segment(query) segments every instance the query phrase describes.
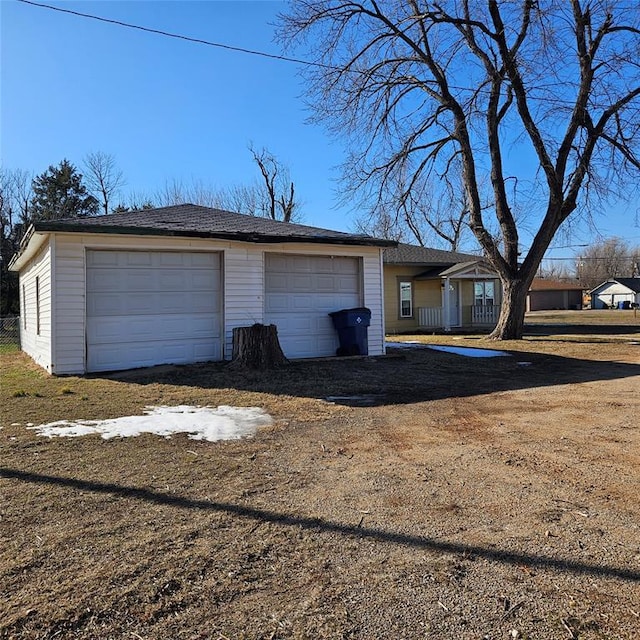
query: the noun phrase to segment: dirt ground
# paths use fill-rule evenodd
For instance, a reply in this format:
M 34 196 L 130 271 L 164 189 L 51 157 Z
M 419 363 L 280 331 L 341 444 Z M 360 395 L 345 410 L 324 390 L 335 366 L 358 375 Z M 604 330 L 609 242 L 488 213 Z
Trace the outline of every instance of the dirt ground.
M 624 639 L 640 638 L 640 330 L 633 326 L 625 333 L 536 334 L 523 341 L 498 344 L 470 336 L 402 337 L 431 343 L 508 349 L 512 357 L 475 359 L 427 349 L 390 349 L 388 357 L 299 362 L 269 374 L 231 371 L 223 365 L 168 367 L 99 377 L 51 378 L 18 352 L 2 355 L 0 454 L 0 638 L 261 639 L 293 638 Z M 70 439 L 39 438 L 24 426 L 65 418 L 102 418 L 141 413 L 144 406 L 161 404 L 263 406 L 275 420 L 251 439 L 218 443 L 148 436 L 108 440 L 95 436 Z

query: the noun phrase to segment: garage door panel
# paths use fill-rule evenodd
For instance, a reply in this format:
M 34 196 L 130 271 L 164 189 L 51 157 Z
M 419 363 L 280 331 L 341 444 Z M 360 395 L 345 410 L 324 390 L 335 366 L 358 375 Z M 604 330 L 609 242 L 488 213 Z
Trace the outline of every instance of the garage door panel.
M 290 310 L 296 313 L 319 311 L 314 303 L 314 296 L 311 294 L 291 294 L 289 299 L 290 305 Z
M 221 314 L 221 259 L 218 253 L 89 250 L 87 255 L 87 369 L 92 372 L 147 366 L 166 362 L 179 363 L 222 359 Z
M 330 318 L 327 323 L 319 316 L 311 316 L 307 314 L 284 314 L 274 314 L 271 319 L 271 322 L 277 325 L 279 333 L 293 334 L 307 336 L 312 332 L 329 328 Z
M 189 272 L 185 270 L 176 270 L 159 270 L 156 275 L 154 284 L 162 291 L 179 291 L 184 290 L 190 283 Z M 147 288 L 152 287 L 151 283 L 144 283 Z M 149 273 L 147 277 L 152 276 Z M 136 282 L 133 279 L 131 283 Z
M 221 286 L 220 271 L 193 270 L 189 272 L 189 287 L 191 291 L 211 291 L 219 293 L 221 290 Z
M 114 267 L 118 265 L 121 258 L 121 252 L 113 251 L 88 251 L 86 257 L 87 263 L 87 267 L 107 266 Z
M 189 256 L 182 253 L 162 252 L 158 252 L 157 259 L 158 266 L 165 266 L 185 268 L 190 266 Z
M 113 269 L 108 269 L 96 268 L 87 270 L 87 290 L 97 292 L 102 291 L 106 292 L 111 291 L 120 291 L 124 285 L 123 278 L 119 272 Z
M 167 355 L 167 362 L 178 364 L 183 364 L 200 361 L 213 361 L 221 359 L 221 351 L 219 345 L 206 341 L 195 341 L 187 344 L 183 341 L 152 341 L 144 344 L 124 345 L 117 346 L 111 345 L 96 345 L 92 354 L 92 371 L 107 371 L 121 368 L 121 363 L 126 360 L 129 368 L 152 366 L 158 364 L 157 357 L 160 350 Z
M 142 266 L 147 267 L 153 266 L 155 254 L 149 252 L 119 252 L 119 264 L 123 266 L 132 267 Z
M 287 357 L 306 357 L 334 355 L 338 346 L 338 338 L 331 319 L 328 314 L 339 309 L 360 306 L 361 300 L 360 259 L 350 257 L 308 256 L 268 254 L 265 259 L 266 277 L 265 321 L 277 325 L 280 343 Z
M 211 317 L 198 317 L 182 315 L 166 316 L 161 315 L 151 316 L 127 316 L 108 317 L 88 319 L 87 326 L 88 341 L 92 344 L 101 344 L 117 342 L 129 344 L 142 341 L 154 341 L 158 339 L 194 338 L 219 339 L 221 334 L 219 325 L 212 323 Z
M 128 314 L 147 315 L 153 316 L 159 313 L 170 314 L 183 314 L 186 308 L 192 312 L 210 314 L 217 313 L 219 309 L 219 296 L 213 294 L 216 292 L 208 292 L 206 296 L 198 292 L 196 293 L 183 293 L 168 295 L 164 293 L 138 293 L 134 296 L 124 296 L 120 294 L 91 294 L 87 296 L 87 316 L 120 316 Z

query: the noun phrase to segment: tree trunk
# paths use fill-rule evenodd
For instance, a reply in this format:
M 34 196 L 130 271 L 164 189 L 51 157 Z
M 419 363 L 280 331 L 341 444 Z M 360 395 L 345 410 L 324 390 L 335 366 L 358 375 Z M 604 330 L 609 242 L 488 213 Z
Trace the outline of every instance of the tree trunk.
M 503 340 L 508 340 L 521 339 L 524 331 L 524 319 L 526 308 L 526 299 L 529 287 L 529 280 L 514 280 L 501 283 L 503 286 L 503 298 L 501 306 L 499 318 L 496 326 L 489 336 L 490 339 Z
M 247 327 L 238 327 L 233 329 L 233 348 L 231 366 L 242 368 L 257 369 L 263 370 L 286 365 L 288 361 L 281 349 L 278 338 L 276 325 L 265 325 L 257 323 Z

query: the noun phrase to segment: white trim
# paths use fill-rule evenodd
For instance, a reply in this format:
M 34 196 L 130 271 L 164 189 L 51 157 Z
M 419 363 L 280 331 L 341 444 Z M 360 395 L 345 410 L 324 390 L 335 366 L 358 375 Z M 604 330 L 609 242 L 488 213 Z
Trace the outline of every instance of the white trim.
M 384 292 L 384 273 L 383 271 L 384 267 L 383 258 L 384 250 L 380 248 L 379 252 L 380 278 L 380 289 L 381 311 L 380 317 L 381 319 L 381 334 L 383 337 L 383 341 L 382 354 L 386 356 L 386 341 L 384 338 L 385 334 L 386 320 L 385 315 Z
M 21 271 L 30 261 L 33 258 L 38 255 L 48 238 L 50 234 L 47 232 L 34 232 L 29 239 L 23 253 L 11 261 L 9 265 L 9 270 L 17 272 Z
M 449 279 L 448 275 L 443 281 L 442 293 L 443 305 L 442 303 L 443 311 L 443 323 L 445 331 L 451 331 L 450 314 L 450 302 Z
M 50 260 L 51 312 L 50 317 L 50 354 L 51 360 L 50 367 L 51 373 L 55 373 L 55 368 L 57 360 L 57 310 L 56 281 L 56 234 L 51 234 L 49 241 L 50 253 L 51 251 Z
M 404 279 L 400 278 L 398 281 L 398 287 L 399 319 L 414 318 L 413 299 L 413 281 L 410 279 Z M 404 314 L 403 309 L 403 285 L 408 285 L 409 289 L 409 314 Z

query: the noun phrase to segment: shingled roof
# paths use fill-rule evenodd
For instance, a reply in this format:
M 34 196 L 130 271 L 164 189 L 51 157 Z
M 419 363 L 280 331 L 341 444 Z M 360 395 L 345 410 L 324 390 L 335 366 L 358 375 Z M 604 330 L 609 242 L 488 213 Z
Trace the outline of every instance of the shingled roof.
M 70 232 L 213 238 L 244 241 L 256 243 L 295 242 L 388 247 L 395 246 L 396 242 L 363 235 L 330 230 L 298 224 L 288 223 L 191 204 L 181 204 L 172 206 L 91 217 L 35 222 L 32 227 L 34 232 Z
M 542 278 L 534 278 L 530 287 L 530 291 L 569 290 L 582 290 L 583 288 L 581 285 L 575 282 L 571 283 L 559 280 Z
M 626 287 L 635 293 L 640 293 L 640 277 L 614 277 L 616 278 L 611 278 L 602 283 L 590 291 L 591 293 L 602 287 L 607 284 L 615 282 L 620 284 Z
M 458 263 L 465 263 L 484 260 L 481 256 L 435 249 L 401 243 L 397 245 L 398 246 L 385 249 L 383 259 L 384 263 L 390 264 L 423 266 L 439 266 L 446 265 L 451 266 Z

